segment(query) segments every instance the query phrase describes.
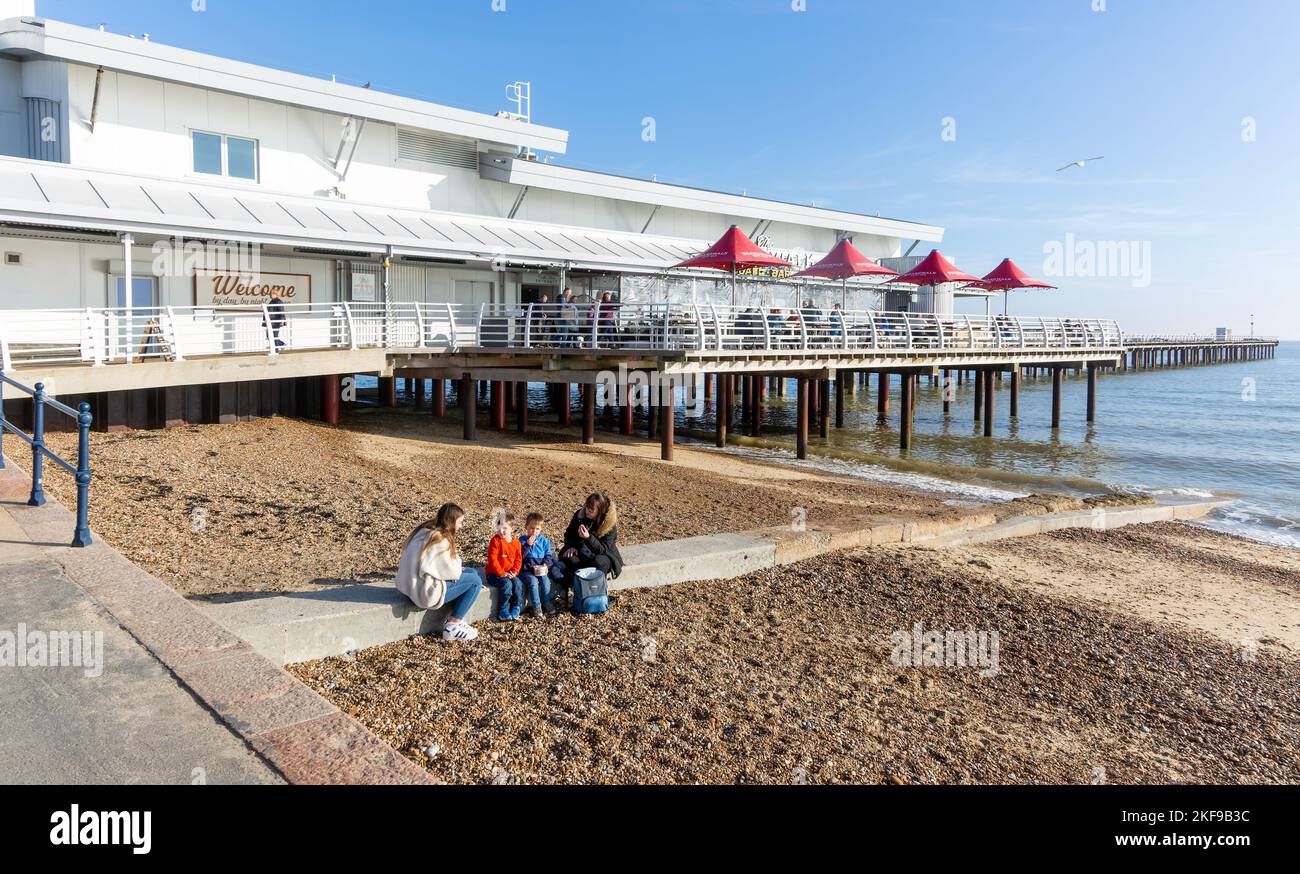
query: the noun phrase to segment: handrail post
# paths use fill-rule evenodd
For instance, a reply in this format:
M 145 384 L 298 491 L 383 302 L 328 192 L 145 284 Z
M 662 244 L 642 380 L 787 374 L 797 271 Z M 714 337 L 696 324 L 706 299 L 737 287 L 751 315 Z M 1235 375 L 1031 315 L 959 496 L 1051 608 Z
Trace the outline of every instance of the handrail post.
M 358 349 L 358 344 L 351 304 L 351 302 L 343 302 L 344 321 L 350 347 L 354 351 Z
M 697 301 L 691 304 L 695 313 L 698 337 L 697 341 L 698 351 L 704 351 L 706 348 L 706 339 L 703 318 Z
M 943 317 L 939 314 L 935 314 L 938 337 L 938 349 L 941 350 L 945 348 L 945 337 L 943 323 Z
M 43 383 L 37 383 L 33 397 L 33 433 L 32 450 L 33 454 L 32 475 L 32 485 L 28 505 L 37 507 L 45 505 L 46 500 L 43 488 L 43 469 L 45 446 L 44 441 L 45 419 L 45 402 L 46 396 Z
M 84 402 L 79 405 L 78 424 L 78 453 L 76 477 L 77 495 L 76 526 L 72 546 L 82 548 L 90 545 L 93 541 L 90 531 L 88 521 L 89 488 L 93 477 L 89 462 L 89 434 L 93 421 L 93 416 L 90 411 L 90 404 Z
M 180 362 L 185 360 L 180 348 L 179 337 L 179 333 L 176 326 L 176 319 L 174 308 L 170 306 L 166 308 L 168 326 L 170 337 L 170 344 L 172 348 L 173 356 L 173 361 Z
M 670 345 L 671 317 L 672 305 L 665 301 L 664 308 L 663 333 L 663 351 L 669 351 Z
M 880 349 L 879 342 L 878 330 L 876 322 L 876 313 L 869 311 L 868 316 L 870 323 L 873 349 Z
M 718 352 L 723 350 L 723 344 L 721 322 L 720 318 L 718 314 L 716 305 L 710 301 L 709 306 L 713 320 L 715 339 L 716 344 L 715 348 Z
M 973 323 L 969 315 L 964 316 L 968 331 L 968 344 L 970 349 L 973 349 L 977 348 Z
M 417 347 L 422 349 L 426 347 L 426 334 L 425 323 L 422 306 L 420 302 L 416 300 L 415 305 L 416 318 L 418 329 L 418 340 Z
M 914 346 L 913 333 L 911 325 L 910 314 L 904 311 L 903 315 L 904 325 L 906 333 L 906 347 L 908 350 L 912 350 Z
M 802 306 L 796 310 L 799 319 L 801 330 L 802 348 L 803 352 L 809 350 L 809 339 L 806 321 Z
M 448 352 L 455 351 L 458 347 L 457 328 L 455 316 L 454 305 L 448 301 L 447 306 L 449 325 L 449 345 Z
M 486 303 L 481 303 L 479 309 L 476 322 L 475 333 L 475 347 L 483 347 L 483 323 L 486 307 Z
M 772 342 L 770 318 L 770 309 L 764 309 L 760 308 L 760 314 L 763 322 L 764 334 L 764 347 L 766 351 L 773 351 Z
M 525 315 L 524 334 L 524 349 L 531 349 L 531 330 L 533 322 L 535 303 L 529 303 Z
M 278 354 L 275 341 L 275 330 L 272 323 L 268 303 L 263 302 L 262 309 L 266 337 L 268 344 L 268 355 L 274 356 Z

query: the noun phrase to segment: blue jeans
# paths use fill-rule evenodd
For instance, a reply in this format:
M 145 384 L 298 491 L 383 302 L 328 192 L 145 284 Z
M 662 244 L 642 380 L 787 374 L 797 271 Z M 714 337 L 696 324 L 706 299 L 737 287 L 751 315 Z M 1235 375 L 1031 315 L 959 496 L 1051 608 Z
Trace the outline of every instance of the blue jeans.
M 519 618 L 521 613 L 523 594 L 523 584 L 520 577 L 509 579 L 488 574 L 488 584 L 500 589 L 501 593 L 498 614 L 498 619 L 502 621 Z
M 465 619 L 480 593 L 482 588 L 482 581 L 477 572 L 466 568 L 459 580 L 447 583 L 444 605 L 451 608 L 450 616 L 457 619 Z
M 520 578 L 529 596 L 529 602 L 531 606 L 546 609 L 552 608 L 553 598 L 552 580 L 563 584 L 563 574 L 561 566 L 557 565 L 546 575 L 535 575 L 527 571 L 521 572 Z

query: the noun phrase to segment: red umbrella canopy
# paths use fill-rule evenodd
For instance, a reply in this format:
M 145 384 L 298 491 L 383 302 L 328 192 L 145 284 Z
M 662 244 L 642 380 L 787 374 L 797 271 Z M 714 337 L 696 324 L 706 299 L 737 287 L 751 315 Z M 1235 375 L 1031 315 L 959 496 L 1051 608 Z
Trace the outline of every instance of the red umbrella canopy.
M 791 266 L 789 262 L 771 255 L 758 246 L 743 233 L 738 227 L 733 225 L 714 245 L 701 254 L 676 265 L 675 268 L 702 268 L 731 271 L 764 266 Z
M 974 284 L 989 290 L 1001 290 L 1030 288 L 1053 289 L 1057 287 L 1035 280 L 1008 258 L 1003 261 L 990 273 L 981 280 Z
M 868 258 L 849 241 L 845 238 L 833 250 L 817 263 L 794 276 L 810 276 L 836 280 L 841 280 L 857 276 L 876 275 L 898 276 L 897 272 L 883 266 Z
M 960 270 L 942 256 L 938 250 L 934 250 L 925 259 L 909 272 L 890 281 L 892 282 L 912 284 L 920 286 L 927 286 L 953 282 L 978 283 L 980 279 Z

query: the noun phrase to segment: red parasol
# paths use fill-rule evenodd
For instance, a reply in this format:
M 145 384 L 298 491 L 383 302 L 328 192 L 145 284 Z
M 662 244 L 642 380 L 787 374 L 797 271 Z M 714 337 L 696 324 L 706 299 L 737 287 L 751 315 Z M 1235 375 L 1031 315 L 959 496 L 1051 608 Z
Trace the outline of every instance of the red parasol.
M 1011 259 L 1006 258 L 994 270 L 982 279 L 972 284 L 984 289 L 996 291 L 1000 290 L 1004 292 L 1004 315 L 1009 313 L 1009 291 L 1013 289 L 1026 289 L 1030 288 L 1055 289 L 1055 286 L 1035 280 L 1015 264 Z
M 932 310 L 937 312 L 937 286 L 952 282 L 975 283 L 980 282 L 979 278 L 963 272 L 942 256 L 938 250 L 933 251 L 914 268 L 908 272 L 890 281 L 894 283 L 903 283 L 936 288 L 932 296 Z
M 678 264 L 674 268 L 698 268 L 730 271 L 732 278 L 732 305 L 735 306 L 736 284 L 736 270 L 767 266 L 790 267 L 789 262 L 769 254 L 746 236 L 737 226 L 733 225 L 716 243 L 703 253 Z
M 909 272 L 890 281 L 894 283 L 903 283 L 921 286 L 930 286 L 953 282 L 980 283 L 980 279 L 960 270 L 942 256 L 938 250 L 934 250 L 925 259 Z
M 847 282 L 850 277 L 875 275 L 884 276 L 898 276 L 897 272 L 881 265 L 867 257 L 848 240 L 844 239 L 820 261 L 795 275 L 795 277 L 809 276 L 843 281 L 843 306 L 847 310 Z

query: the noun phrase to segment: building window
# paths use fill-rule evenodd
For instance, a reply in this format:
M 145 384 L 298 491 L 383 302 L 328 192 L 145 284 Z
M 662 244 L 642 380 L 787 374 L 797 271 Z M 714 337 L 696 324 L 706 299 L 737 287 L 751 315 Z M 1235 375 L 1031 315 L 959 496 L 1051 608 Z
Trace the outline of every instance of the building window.
M 197 131 L 193 131 L 192 136 L 194 163 L 194 172 L 253 181 L 258 180 L 258 144 L 256 140 Z

